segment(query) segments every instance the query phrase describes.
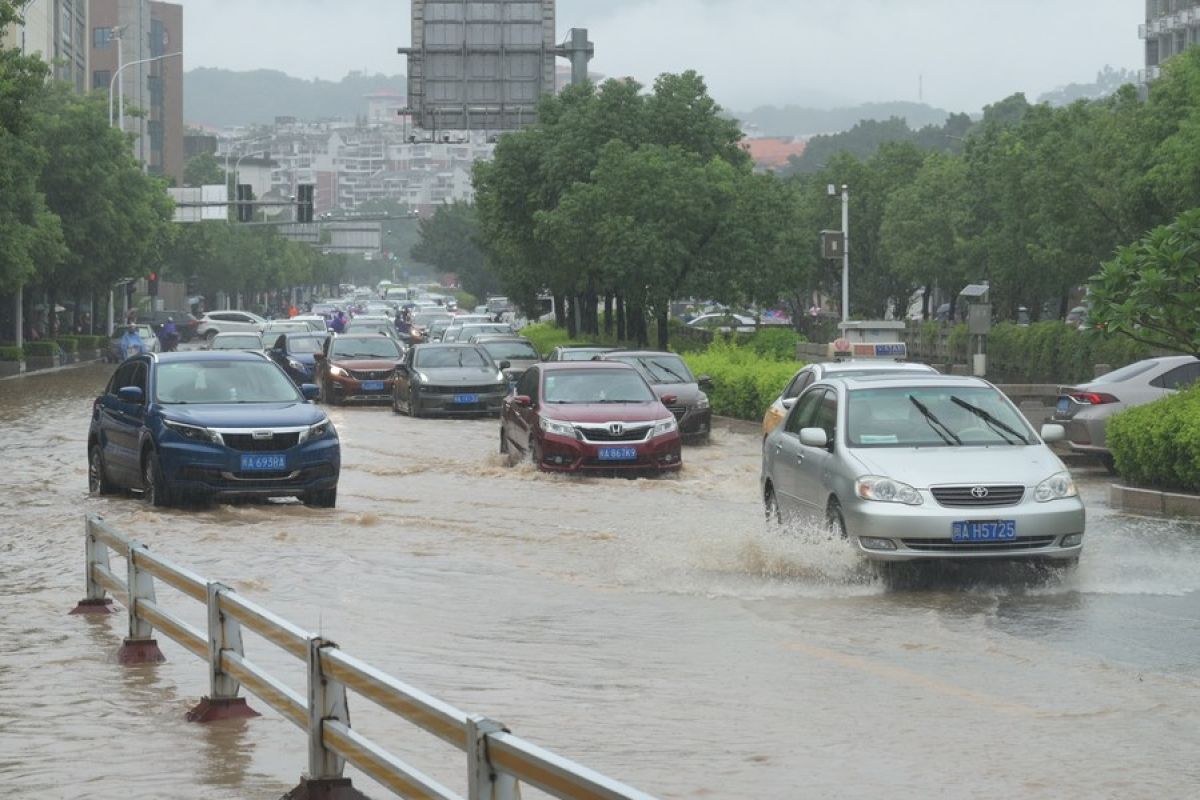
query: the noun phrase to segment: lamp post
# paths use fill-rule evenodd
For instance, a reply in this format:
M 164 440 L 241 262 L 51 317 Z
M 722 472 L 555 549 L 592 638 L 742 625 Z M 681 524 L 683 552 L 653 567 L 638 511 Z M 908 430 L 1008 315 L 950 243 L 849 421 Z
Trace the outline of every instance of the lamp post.
M 841 299 L 842 315 L 842 323 L 849 322 L 849 265 L 850 245 L 849 222 L 849 185 L 843 184 L 840 191 L 842 206 L 842 228 L 843 240 L 842 259 L 843 263 L 842 276 L 842 295 Z M 838 197 L 838 190 L 835 184 L 828 184 L 827 193 L 829 197 Z
M 118 46 L 118 68 L 110 80 L 109 95 L 109 123 L 111 127 L 116 120 L 113 101 L 113 92 L 114 86 L 119 86 L 118 90 L 121 108 L 120 115 L 120 130 L 124 132 L 123 122 L 124 118 L 124 108 L 123 83 L 121 79 L 121 74 L 126 68 L 154 62 L 169 58 L 183 55 L 182 51 L 175 52 L 129 62 L 124 64 L 120 63 L 122 59 L 121 48 L 121 39 L 118 35 L 116 39 Z

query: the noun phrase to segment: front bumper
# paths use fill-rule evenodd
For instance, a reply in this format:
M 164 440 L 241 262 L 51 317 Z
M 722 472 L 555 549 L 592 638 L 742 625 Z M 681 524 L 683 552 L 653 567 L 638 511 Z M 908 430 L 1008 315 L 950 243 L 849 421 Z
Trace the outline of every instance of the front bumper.
M 541 438 L 541 461 L 538 468 L 548 471 L 572 473 L 583 472 L 666 472 L 679 470 L 682 465 L 681 445 L 682 440 L 678 432 L 640 442 L 626 442 L 594 443 L 552 434 L 543 434 Z M 631 447 L 637 450 L 637 459 L 616 461 L 600 459 L 600 449 L 614 447 Z
M 501 412 L 504 400 L 508 395 L 508 386 L 504 385 L 487 392 L 462 392 L 434 391 L 418 388 L 413 393 L 415 408 L 421 415 L 456 415 L 471 414 L 496 415 Z M 474 403 L 460 403 L 455 400 L 463 394 L 474 394 L 478 400 Z
M 364 382 L 352 377 L 331 376 L 330 380 L 332 388 L 338 400 L 342 402 L 356 401 L 371 402 L 391 402 L 394 380 L 388 379 L 372 382 L 377 385 L 381 383 L 383 388 L 368 391 L 364 387 Z
M 301 496 L 309 492 L 336 488 L 340 474 L 340 441 L 337 437 L 327 436 L 322 439 L 305 443 L 280 452 L 287 460 L 286 469 L 276 472 L 241 472 L 241 452 L 223 446 L 189 442 L 160 443 L 158 453 L 164 480 L 170 489 L 185 496 L 218 497 L 284 497 Z
M 675 417 L 678 425 L 680 434 L 685 441 L 705 439 L 710 435 L 712 427 L 712 413 L 709 407 L 700 408 L 695 406 L 672 406 L 668 408 Z
M 1033 500 L 1030 488 L 1020 503 L 1011 506 L 959 508 L 943 507 L 926 491 L 922 492 L 925 504 L 917 506 L 852 499 L 842 509 L 848 536 L 857 549 L 868 559 L 881 561 L 1012 559 L 1043 559 L 1069 561 L 1079 558 L 1085 529 L 1085 509 L 1079 498 L 1066 498 L 1040 503 Z M 952 537 L 953 522 L 1012 520 L 1015 524 L 1017 538 L 1012 540 L 955 543 Z M 887 540 L 894 549 L 866 546 L 863 537 Z M 1063 546 L 1064 537 L 1078 536 L 1078 544 Z

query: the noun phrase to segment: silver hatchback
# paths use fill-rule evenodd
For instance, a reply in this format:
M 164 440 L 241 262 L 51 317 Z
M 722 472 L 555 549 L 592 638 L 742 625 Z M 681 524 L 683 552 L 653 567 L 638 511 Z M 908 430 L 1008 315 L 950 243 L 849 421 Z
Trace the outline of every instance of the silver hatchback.
M 769 520 L 805 519 L 831 527 L 871 561 L 900 561 L 960 559 L 1047 559 L 1069 564 L 1079 559 L 1085 530 L 1085 511 L 1071 476 L 1045 442 L 1064 438 L 1062 426 L 1046 425 L 1039 436 L 1010 401 L 990 383 L 977 378 L 912 374 L 821 380 L 802 393 L 782 424 L 764 439 L 761 479 L 762 495 Z

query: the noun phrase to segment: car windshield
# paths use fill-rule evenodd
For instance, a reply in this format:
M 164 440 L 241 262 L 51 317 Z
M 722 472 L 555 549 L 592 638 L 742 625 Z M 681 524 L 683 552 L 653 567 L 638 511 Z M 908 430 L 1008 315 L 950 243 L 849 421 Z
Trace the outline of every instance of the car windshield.
M 166 363 L 159 364 L 156 373 L 156 400 L 165 404 L 269 403 L 296 402 L 303 399 L 290 379 L 273 363 L 258 360 L 234 361 L 203 360 Z
M 849 392 L 847 427 L 847 439 L 851 447 L 873 448 L 890 447 L 929 447 L 1032 444 L 1037 441 L 1026 421 L 997 390 L 986 387 L 939 386 L 935 387 L 891 387 L 853 390 Z
M 497 362 L 503 360 L 539 360 L 540 356 L 537 350 L 531 343 L 523 341 L 487 341 L 480 344 Z
M 395 341 L 385 336 L 349 338 L 339 338 L 334 342 L 331 353 L 331 358 L 352 359 L 356 358 L 377 359 L 398 359 L 401 355 L 399 347 Z
M 566 361 L 590 361 L 597 355 L 604 353 L 609 351 L 602 348 L 578 348 L 574 349 L 564 349 L 559 352 L 559 360 Z
M 474 347 L 436 347 L 431 349 L 423 349 L 418 351 L 415 356 L 414 366 L 421 369 L 434 368 L 485 367 L 491 365 L 488 357 Z
M 413 316 L 411 320 L 412 324 L 417 326 L 424 327 L 428 326 L 439 320 L 446 319 L 448 324 L 450 317 L 444 313 L 421 313 Z
M 630 364 L 639 370 L 651 384 L 677 384 L 694 383 L 695 379 L 681 358 L 670 354 L 660 355 L 626 355 L 610 356 L 611 359 Z
M 544 398 L 546 403 L 555 404 L 640 403 L 653 402 L 656 398 L 639 374 L 631 370 L 594 369 L 574 371 L 555 371 L 546 375 L 544 381 Z
M 325 339 L 325 337 L 317 336 L 294 336 L 287 339 L 287 352 L 291 354 L 314 354 L 322 351 Z
M 261 338 L 255 335 L 248 334 L 246 335 L 220 335 L 214 338 L 211 345 L 211 350 L 262 349 L 262 342 Z

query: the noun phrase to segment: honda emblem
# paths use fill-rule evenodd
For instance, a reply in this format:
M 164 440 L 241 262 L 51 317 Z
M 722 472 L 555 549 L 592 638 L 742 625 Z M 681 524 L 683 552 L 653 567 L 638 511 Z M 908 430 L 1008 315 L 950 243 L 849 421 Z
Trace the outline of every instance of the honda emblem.
M 610 435 L 614 436 L 620 436 L 624 434 L 625 430 L 623 423 L 617 422 L 615 423 L 610 423 L 608 427 Z

